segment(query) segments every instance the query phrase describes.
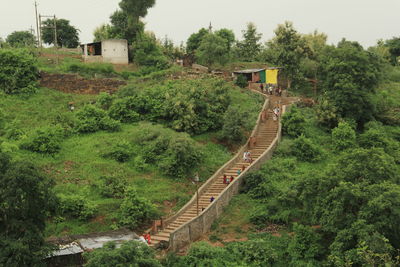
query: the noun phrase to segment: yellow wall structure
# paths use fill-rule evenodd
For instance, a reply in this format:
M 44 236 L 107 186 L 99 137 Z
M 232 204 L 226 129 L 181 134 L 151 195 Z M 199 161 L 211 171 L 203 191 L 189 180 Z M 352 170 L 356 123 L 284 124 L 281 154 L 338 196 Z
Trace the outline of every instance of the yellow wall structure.
M 278 75 L 279 69 L 267 69 L 266 72 L 266 77 L 267 83 L 272 84 L 278 84 Z

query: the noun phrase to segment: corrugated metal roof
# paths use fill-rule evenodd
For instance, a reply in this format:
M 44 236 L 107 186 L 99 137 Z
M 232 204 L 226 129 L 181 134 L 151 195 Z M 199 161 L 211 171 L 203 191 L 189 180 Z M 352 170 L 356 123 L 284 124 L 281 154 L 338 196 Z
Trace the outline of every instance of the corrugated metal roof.
M 234 73 L 242 74 L 253 73 L 264 71 L 266 69 L 245 69 L 247 70 L 242 70 L 234 71 Z

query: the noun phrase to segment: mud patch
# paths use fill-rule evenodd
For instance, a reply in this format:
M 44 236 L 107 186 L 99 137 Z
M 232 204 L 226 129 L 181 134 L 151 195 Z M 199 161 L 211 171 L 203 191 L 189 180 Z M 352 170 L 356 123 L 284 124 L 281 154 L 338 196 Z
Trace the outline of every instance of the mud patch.
M 89 94 L 93 95 L 98 94 L 102 92 L 107 92 L 111 94 L 118 90 L 120 86 L 126 85 L 125 81 L 110 79 L 102 78 L 104 79 L 91 79 L 83 78 L 78 75 L 74 74 L 56 74 L 41 72 L 40 86 L 49 88 L 61 91 L 66 93 L 85 94 Z

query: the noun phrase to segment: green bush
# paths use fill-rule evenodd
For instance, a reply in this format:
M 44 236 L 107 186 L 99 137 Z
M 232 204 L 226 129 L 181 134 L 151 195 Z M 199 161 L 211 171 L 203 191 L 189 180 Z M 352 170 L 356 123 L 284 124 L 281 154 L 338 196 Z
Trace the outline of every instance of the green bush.
M 126 226 L 134 229 L 135 228 L 157 217 L 157 211 L 154 205 L 147 200 L 143 198 L 138 196 L 136 190 L 132 187 L 128 187 L 125 192 L 124 198 L 122 203 L 120 207 L 120 212 L 118 218 L 118 222 L 120 226 Z
M 109 114 L 112 119 L 118 120 L 122 122 L 135 122 L 139 121 L 140 117 L 140 115 L 135 111 L 134 102 L 134 98 L 132 97 L 128 97 L 126 98 L 118 99 L 114 101 L 109 110 Z
M 246 126 L 249 115 L 248 113 L 241 110 L 240 107 L 234 106 L 230 106 L 225 113 L 223 123 L 222 129 L 220 133 L 220 139 L 226 141 L 231 144 L 240 143 L 244 141 L 246 137 Z
M 152 140 L 143 142 L 142 151 L 142 155 L 145 162 L 150 163 L 154 163 L 159 162 L 160 159 L 162 159 L 169 146 L 169 144 L 171 137 L 170 135 L 161 135 Z
M 77 195 L 59 195 L 59 210 L 60 214 L 65 216 L 69 216 L 83 220 L 85 220 L 89 219 L 93 217 L 97 210 L 97 207 L 89 202 L 87 199 L 81 196 Z
M 122 198 L 124 194 L 127 184 L 128 184 L 126 179 L 120 177 L 110 176 L 100 176 L 96 182 L 96 186 L 102 196 L 112 198 Z
M 107 116 L 103 118 L 102 118 L 100 122 L 100 129 L 105 130 L 111 132 L 116 132 L 121 130 L 121 123 L 118 121 L 111 118 Z
M 302 135 L 293 141 L 292 150 L 293 155 L 297 157 L 298 159 L 302 161 L 306 161 L 315 162 L 320 160 L 322 155 L 322 149 L 315 144 L 314 144 L 312 140 L 307 138 L 303 135 Z
M 283 133 L 289 136 L 293 137 L 297 137 L 304 133 L 305 131 L 305 123 L 306 121 L 304 116 L 302 115 L 300 110 L 294 107 L 293 107 L 291 111 L 289 113 L 285 113 L 283 116 L 282 121 L 282 127 Z
M 235 83 L 238 87 L 245 88 L 248 86 L 248 82 L 246 76 L 242 75 L 238 75 L 237 79 L 236 79 Z
M 356 134 L 354 130 L 348 123 L 344 122 L 340 122 L 338 126 L 332 130 L 332 142 L 334 146 L 335 149 L 339 151 L 347 149 L 355 146 L 356 138 Z
M 154 68 L 154 70 L 160 70 L 167 69 L 170 65 L 168 58 L 162 53 L 162 50 L 155 37 L 150 35 L 146 33 L 142 33 L 132 45 L 132 51 L 134 62 L 142 66 L 150 66 Z
M 25 132 L 18 126 L 18 122 L 14 120 L 14 121 L 11 122 L 7 124 L 6 125 L 4 130 L 6 138 L 12 140 L 19 140 L 24 136 Z M 1 128 L 0 131 L 1 133 Z
M 228 253 L 224 248 L 219 247 L 215 247 L 203 241 L 204 242 L 197 242 L 192 245 L 189 250 L 188 254 L 180 259 L 180 265 L 176 265 L 179 266 L 235 266 L 234 261 L 236 259 L 232 259 L 232 254 Z
M 136 169 L 141 171 L 145 171 L 149 166 L 141 155 L 139 155 L 135 157 L 133 161 L 133 164 Z
M 326 98 L 322 98 L 316 106 L 316 113 L 318 120 L 319 124 L 325 127 L 331 128 L 335 128 L 338 124 L 340 117 L 338 114 L 338 111 L 336 106 L 330 100 Z
M 195 168 L 196 168 L 201 164 L 202 160 L 202 155 L 201 153 L 195 144 L 189 137 L 185 136 L 181 136 L 173 139 L 169 142 L 168 148 L 165 152 L 160 164 L 161 171 L 169 176 L 179 178 L 192 174 Z
M 63 139 L 64 135 L 64 130 L 60 127 L 48 127 L 41 129 L 37 130 L 34 134 L 21 144 L 21 148 L 35 152 L 49 154 L 53 154 L 58 153 L 61 148 L 61 143 Z
M 95 132 L 100 130 L 104 130 L 115 131 L 120 129 L 120 124 L 114 120 L 108 117 L 107 112 L 93 105 L 85 105 L 82 109 L 76 112 L 76 118 L 78 119 L 76 127 L 78 132 L 85 133 L 90 133 Z
M 129 241 L 124 243 L 118 249 L 114 242 L 110 242 L 106 243 L 103 247 L 95 250 L 91 252 L 87 252 L 83 254 L 85 261 L 86 259 L 85 267 L 102 267 L 115 266 L 156 267 L 161 267 L 161 265 L 155 257 L 154 252 L 151 248 L 144 244 L 137 241 Z
M 26 50 L 20 50 L 14 49 L 12 50 L 0 49 L 0 90 L 8 94 L 29 93 L 33 93 L 36 89 L 36 82 L 39 76 L 36 59 L 34 55 Z
M 107 110 L 110 108 L 115 98 L 112 94 L 111 96 L 110 94 L 105 92 L 101 92 L 98 97 L 96 103 L 96 105 L 102 109 Z
M 115 160 L 119 162 L 125 162 L 129 160 L 132 157 L 133 153 L 132 145 L 129 142 L 125 141 L 121 141 L 111 146 L 111 148 L 107 152 L 103 154 L 103 157 L 110 158 Z

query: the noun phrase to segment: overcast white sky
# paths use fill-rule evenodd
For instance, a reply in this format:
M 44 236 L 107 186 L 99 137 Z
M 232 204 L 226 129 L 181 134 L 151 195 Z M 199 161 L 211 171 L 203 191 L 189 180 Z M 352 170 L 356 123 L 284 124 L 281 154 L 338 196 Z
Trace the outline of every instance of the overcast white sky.
M 146 29 L 154 32 L 160 39 L 166 35 L 178 44 L 188 38 L 192 32 L 197 32 L 200 27 L 207 27 L 211 21 L 214 29 L 225 28 L 233 29 L 237 37 L 241 37 L 241 33 L 247 22 L 255 22 L 265 41 L 273 37 L 273 31 L 278 24 L 288 20 L 293 22 L 296 29 L 302 33 L 309 33 L 316 29 L 327 34 L 329 38 L 328 43 L 337 43 L 343 36 L 347 39 L 357 41 L 366 46 L 374 45 L 379 38 L 387 39 L 396 36 L 400 36 L 400 0 L 254 0 L 156 0 L 156 6 L 149 10 L 149 15 L 144 19 L 147 24 Z M 72 24 L 81 30 L 80 35 L 81 42 L 92 42 L 94 28 L 109 21 L 109 15 L 118 8 L 119 0 L 37 0 L 39 12 L 44 15 L 53 15 L 70 20 Z M 0 37 L 4 38 L 10 33 L 17 30 L 28 30 L 31 26 L 35 29 L 34 0 L 0 0 Z

